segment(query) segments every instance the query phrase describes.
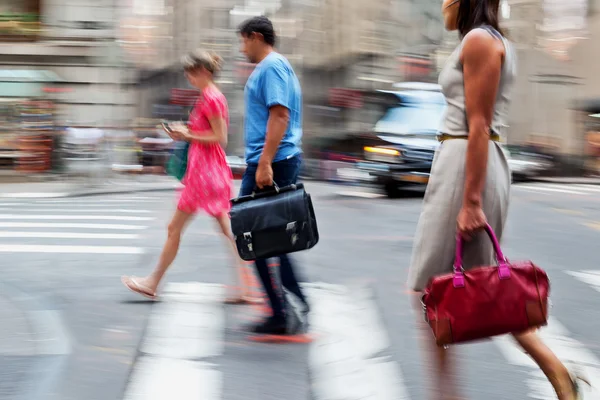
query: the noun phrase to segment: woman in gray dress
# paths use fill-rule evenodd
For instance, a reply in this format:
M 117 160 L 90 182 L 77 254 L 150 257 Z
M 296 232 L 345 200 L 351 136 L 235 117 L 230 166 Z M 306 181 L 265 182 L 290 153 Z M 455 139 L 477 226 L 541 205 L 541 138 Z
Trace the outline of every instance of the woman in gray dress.
M 502 234 L 508 210 L 511 178 L 507 160 L 499 142 L 505 131 L 509 101 L 509 90 L 515 78 L 515 57 L 509 42 L 504 38 L 498 25 L 499 0 L 443 0 L 442 10 L 446 29 L 459 32 L 462 41 L 449 58 L 439 77 L 440 83 L 448 104 L 439 139 L 442 143 L 436 153 L 417 229 L 408 283 L 413 290 L 421 292 L 431 277 L 451 272 L 455 248 L 455 237 L 457 230 L 467 240 L 463 260 L 465 268 L 494 264 L 494 254 L 491 242 L 482 229 L 488 221 L 499 238 Z M 517 341 L 536 362 L 550 381 L 560 400 L 575 400 L 581 398 L 577 375 L 571 373 L 534 332 L 513 334 Z M 434 365 L 433 399 L 460 399 L 452 374 L 459 370 L 452 365 L 454 358 L 451 350 L 437 347 L 426 324 L 420 319 L 420 325 L 424 332 L 425 348 L 430 355 Z

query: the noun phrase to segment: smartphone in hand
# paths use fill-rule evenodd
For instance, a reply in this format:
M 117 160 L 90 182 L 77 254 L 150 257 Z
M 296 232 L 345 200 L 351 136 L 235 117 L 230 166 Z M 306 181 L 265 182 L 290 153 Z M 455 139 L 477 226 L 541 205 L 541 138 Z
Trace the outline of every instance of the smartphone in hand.
M 164 130 L 169 134 L 173 132 L 169 125 L 166 121 L 161 121 L 161 125 Z

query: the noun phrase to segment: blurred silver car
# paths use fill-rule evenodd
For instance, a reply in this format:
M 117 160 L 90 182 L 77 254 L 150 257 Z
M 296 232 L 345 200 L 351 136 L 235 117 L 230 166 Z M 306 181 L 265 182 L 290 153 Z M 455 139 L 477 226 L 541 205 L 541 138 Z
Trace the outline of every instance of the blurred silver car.
M 235 180 L 236 179 L 241 179 L 241 178 L 245 172 L 246 168 L 247 167 L 244 159 L 240 157 L 236 156 L 227 156 L 226 159 L 228 164 L 232 171 Z

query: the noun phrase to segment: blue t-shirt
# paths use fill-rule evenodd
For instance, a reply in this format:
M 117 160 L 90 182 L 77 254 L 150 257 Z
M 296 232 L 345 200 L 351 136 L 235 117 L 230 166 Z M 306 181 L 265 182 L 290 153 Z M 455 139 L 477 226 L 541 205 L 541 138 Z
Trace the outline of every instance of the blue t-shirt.
M 273 106 L 280 105 L 286 107 L 289 111 L 289 122 L 285 133 L 273 162 L 280 161 L 291 158 L 301 153 L 302 126 L 302 99 L 300 83 L 292 67 L 286 58 L 276 52 L 272 52 L 257 65 L 247 81 L 245 88 L 245 140 L 246 146 L 245 155 L 247 164 L 258 164 L 265 143 L 269 110 Z

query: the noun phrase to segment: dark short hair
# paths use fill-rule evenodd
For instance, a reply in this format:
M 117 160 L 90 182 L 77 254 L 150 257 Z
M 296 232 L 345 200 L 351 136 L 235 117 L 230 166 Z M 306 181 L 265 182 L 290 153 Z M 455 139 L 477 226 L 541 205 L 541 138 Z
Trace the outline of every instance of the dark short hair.
M 504 34 L 499 26 L 499 10 L 500 0 L 462 0 L 459 5 L 457 25 L 460 35 L 464 37 L 470 31 L 483 25 L 489 25 L 500 33 Z
M 262 35 L 265 43 L 271 46 L 275 46 L 276 38 L 275 31 L 272 23 L 267 17 L 263 16 L 257 16 L 243 22 L 238 28 L 238 33 L 243 36 L 250 37 L 253 33 L 257 33 Z

